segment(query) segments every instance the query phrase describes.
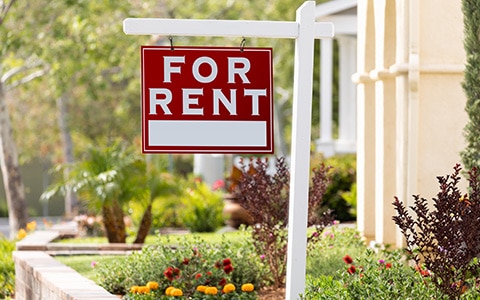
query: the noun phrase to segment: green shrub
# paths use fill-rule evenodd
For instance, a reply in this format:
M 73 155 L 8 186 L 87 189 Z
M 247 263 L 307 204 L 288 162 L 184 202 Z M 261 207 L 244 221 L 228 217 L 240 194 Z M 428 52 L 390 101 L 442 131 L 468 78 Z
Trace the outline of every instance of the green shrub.
M 15 242 L 8 239 L 0 235 L 0 298 L 3 299 L 12 295 L 14 290 L 15 280 L 15 271 L 14 262 L 12 257 L 12 253 L 15 249 Z
M 243 283 L 252 283 L 256 286 L 261 286 L 264 275 L 264 269 L 261 258 L 257 256 L 251 243 L 236 243 L 224 239 L 218 244 L 210 244 L 196 236 L 193 240 L 179 237 L 174 248 L 172 242 L 146 247 L 141 251 L 114 262 L 106 263 L 99 266 L 98 271 L 98 281 L 100 285 L 112 293 L 121 294 L 127 293 L 132 286 L 143 286 L 152 281 L 159 283 L 159 290 L 162 295 L 168 286 L 175 286 L 181 288 L 185 296 L 194 295 L 196 286 L 202 284 L 216 285 L 220 289 L 222 278 L 232 283 L 239 289 Z M 226 259 L 233 265 L 233 271 L 225 271 Z M 134 295 L 130 295 L 130 299 L 134 299 Z
M 332 276 L 337 279 L 337 271 L 345 267 L 342 258 L 346 253 L 353 257 L 361 257 L 367 247 L 363 239 L 359 233 L 355 228 L 346 227 L 340 228 L 337 226 L 332 226 L 325 229 L 316 243 L 309 244 L 308 249 L 306 272 L 309 276 L 315 277 Z
M 353 299 L 414 299 L 425 300 L 438 299 L 436 300 L 446 299 L 441 292 L 436 289 L 431 282 L 430 277 L 425 277 L 419 272 L 412 267 L 405 263 L 404 257 L 400 251 L 386 251 L 378 254 L 371 249 L 367 249 L 364 253 L 362 258 L 354 259 L 348 256 L 344 256 L 343 267 L 338 270 L 336 276 L 321 276 L 317 277 L 309 276 L 307 282 L 305 293 L 302 297 L 303 300 L 332 299 L 346 300 Z
M 181 198 L 182 208 L 180 212 L 180 218 L 185 226 L 193 232 L 213 232 L 220 228 L 224 224 L 223 209 L 223 194 L 218 191 L 213 191 L 206 183 L 198 181 L 194 181 L 193 185 L 186 188 L 183 193 Z
M 330 182 L 323 198 L 322 207 L 319 211 L 319 215 L 328 209 L 333 210 L 336 219 L 342 222 L 349 221 L 354 221 L 356 218 L 356 156 L 352 154 L 346 155 L 339 155 L 324 159 L 321 157 L 316 157 L 312 159 L 311 166 L 313 168 L 317 167 L 323 162 L 326 166 L 331 167 L 328 175 Z
M 152 222 L 150 232 L 154 232 L 158 229 L 167 227 L 184 228 L 185 226 L 180 216 L 182 211 L 181 207 L 182 205 L 180 198 L 181 193 L 183 192 L 186 181 L 182 176 L 174 175 L 164 172 L 159 172 L 155 177 L 156 183 L 151 185 L 155 189 L 150 191 L 150 193 L 156 195 L 151 203 L 152 207 Z M 142 218 L 144 210 L 147 205 L 144 203 L 136 201 L 129 201 L 128 208 L 135 226 L 139 225 Z

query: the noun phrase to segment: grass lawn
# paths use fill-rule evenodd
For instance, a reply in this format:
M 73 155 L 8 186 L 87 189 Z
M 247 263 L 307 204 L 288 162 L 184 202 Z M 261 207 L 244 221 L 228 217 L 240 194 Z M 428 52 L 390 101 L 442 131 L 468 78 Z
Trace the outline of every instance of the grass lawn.
M 213 244 L 222 242 L 222 240 L 227 240 L 236 243 L 240 243 L 250 236 L 250 232 L 239 230 L 237 231 L 228 232 L 222 233 L 200 233 L 186 234 L 178 233 L 155 235 L 149 235 L 146 239 L 145 244 L 162 244 L 175 243 L 180 237 L 187 240 L 192 241 L 197 237 L 209 243 L 213 243 Z M 108 241 L 106 237 L 86 237 L 84 238 L 76 238 L 64 239 L 57 241 L 58 243 L 81 244 L 108 244 Z M 136 237 L 131 236 L 127 238 L 127 243 L 132 243 Z
M 75 270 L 83 276 L 96 282 L 96 271 L 94 267 L 98 264 L 107 263 L 116 259 L 118 259 L 118 255 L 79 255 L 77 256 L 55 256 L 55 259 L 68 266 Z

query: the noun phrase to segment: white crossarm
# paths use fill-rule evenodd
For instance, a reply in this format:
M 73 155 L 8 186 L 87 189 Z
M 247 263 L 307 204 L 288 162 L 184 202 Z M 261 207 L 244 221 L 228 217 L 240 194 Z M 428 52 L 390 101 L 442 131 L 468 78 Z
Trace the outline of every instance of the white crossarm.
M 281 21 L 259 21 L 237 20 L 207 20 L 185 19 L 139 18 L 128 18 L 124 20 L 123 26 L 125 34 L 138 35 L 158 35 L 181 36 L 206 36 L 229 37 L 248 37 L 271 38 L 297 38 L 299 34 L 299 25 L 297 22 Z M 318 22 L 314 24 L 315 30 L 315 38 L 319 39 L 326 38 L 332 38 L 334 34 L 333 24 L 328 22 Z

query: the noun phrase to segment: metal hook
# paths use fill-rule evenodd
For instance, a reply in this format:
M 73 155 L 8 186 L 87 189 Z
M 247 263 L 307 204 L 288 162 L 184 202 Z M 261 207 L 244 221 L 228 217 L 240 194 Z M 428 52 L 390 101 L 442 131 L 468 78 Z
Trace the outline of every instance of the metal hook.
M 240 51 L 242 52 L 244 51 L 245 43 L 246 45 L 246 40 L 243 36 L 241 43 L 240 44 Z
M 173 41 L 173 37 L 171 36 L 169 36 L 169 39 L 172 52 L 174 50 Z

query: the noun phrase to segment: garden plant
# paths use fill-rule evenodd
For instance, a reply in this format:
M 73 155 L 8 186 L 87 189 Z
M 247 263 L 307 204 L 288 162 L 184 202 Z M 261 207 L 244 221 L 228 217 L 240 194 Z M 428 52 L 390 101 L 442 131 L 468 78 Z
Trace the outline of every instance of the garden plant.
M 480 248 L 480 197 L 480 175 L 476 167 L 468 172 L 469 193 L 462 193 L 458 187 L 460 180 L 461 167 L 457 163 L 452 174 L 448 176 L 438 177 L 440 190 L 433 202 L 434 210 L 430 210 L 426 199 L 419 196 L 414 196 L 414 204 L 411 208 L 416 216 L 412 216 L 406 206 L 396 197 L 394 204 L 397 214 L 393 219 L 401 230 L 405 238 L 410 256 L 418 266 L 426 269 L 430 274 L 432 284 L 451 299 L 459 299 L 461 295 L 477 285 L 479 281 L 480 266 L 479 262 Z
M 125 294 L 125 299 L 163 299 L 173 295 L 173 291 L 183 297 L 193 297 L 190 299 L 209 299 L 217 294 L 227 299 L 255 299 L 257 289 L 263 285 L 263 278 L 265 278 L 265 268 L 261 258 L 256 254 L 252 243 L 247 241 L 238 244 L 224 239 L 221 243 L 211 244 L 197 237 L 192 240 L 182 239 L 148 246 L 142 251 L 109 263 L 97 266 L 99 284 L 111 292 L 117 294 Z
M 243 164 L 243 175 L 238 186 L 237 193 L 238 203 L 249 213 L 253 220 L 252 237 L 258 254 L 265 258 L 274 287 L 284 286 L 286 271 L 287 232 L 288 220 L 289 188 L 290 173 L 284 158 L 280 157 L 276 161 L 275 174 L 268 174 L 268 160 L 258 158 L 252 159 L 248 165 Z M 332 224 L 333 220 L 330 210 L 319 217 L 316 213 L 320 206 L 328 184 L 327 174 L 328 168 L 321 163 L 317 168 L 313 169 L 308 201 L 309 205 L 308 226 L 314 226 L 316 232 L 310 236 L 308 240 L 314 240 L 323 230 L 326 226 Z

